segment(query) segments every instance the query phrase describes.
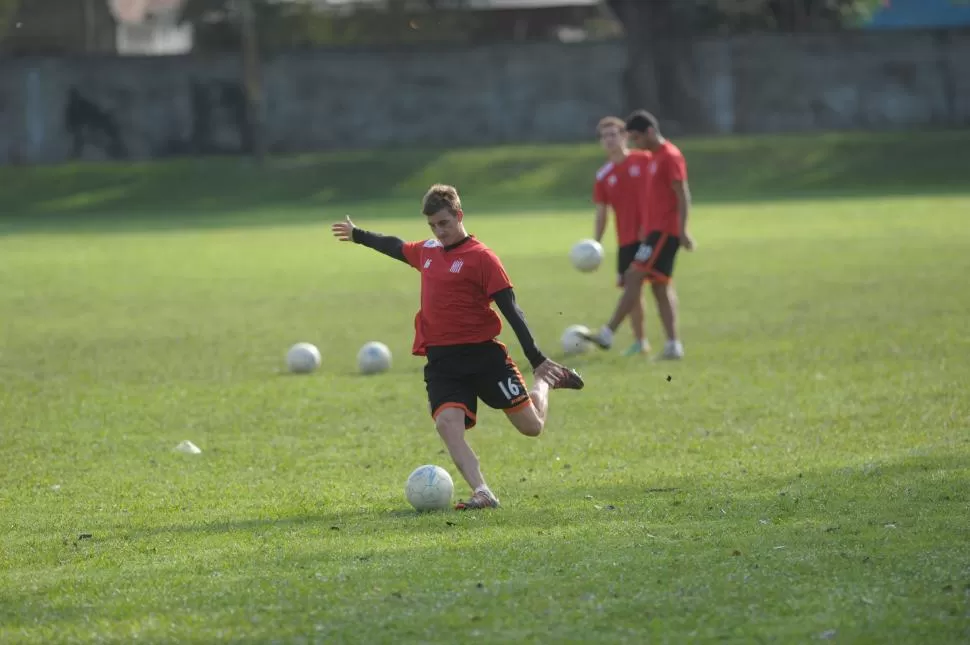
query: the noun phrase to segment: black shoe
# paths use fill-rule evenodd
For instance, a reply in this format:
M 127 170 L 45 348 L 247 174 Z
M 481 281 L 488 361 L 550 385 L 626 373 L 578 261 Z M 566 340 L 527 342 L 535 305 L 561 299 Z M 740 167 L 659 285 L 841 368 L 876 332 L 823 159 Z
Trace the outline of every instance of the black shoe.
M 579 373 L 576 370 L 567 368 L 564 374 L 551 389 L 570 389 L 579 390 L 583 389 L 585 384 L 583 379 Z
M 611 348 L 611 344 L 606 343 L 601 337 L 599 333 L 586 333 L 578 332 L 578 335 L 583 338 L 587 341 L 597 346 L 601 349 L 605 350 L 609 350 Z

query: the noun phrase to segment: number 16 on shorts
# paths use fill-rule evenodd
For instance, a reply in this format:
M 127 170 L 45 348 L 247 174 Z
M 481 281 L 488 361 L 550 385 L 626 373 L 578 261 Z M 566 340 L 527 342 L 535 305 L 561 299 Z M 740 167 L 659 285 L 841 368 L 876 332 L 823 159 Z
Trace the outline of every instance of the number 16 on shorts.
M 498 387 L 506 398 L 511 401 L 517 398 L 522 394 L 522 390 L 515 377 L 508 377 L 506 381 L 498 380 Z

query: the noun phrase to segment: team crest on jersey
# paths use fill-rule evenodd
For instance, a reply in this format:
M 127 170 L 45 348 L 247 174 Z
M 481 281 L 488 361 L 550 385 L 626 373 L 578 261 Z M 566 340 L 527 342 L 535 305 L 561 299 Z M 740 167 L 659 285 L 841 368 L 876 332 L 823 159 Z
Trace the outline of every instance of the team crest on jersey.
M 629 168 L 629 173 L 631 177 L 639 177 L 641 173 L 640 170 L 640 166 L 638 165 L 634 165 Z
M 656 174 L 657 168 L 657 163 L 656 161 L 652 161 L 649 168 L 651 175 Z
M 432 261 L 430 258 L 426 260 L 423 266 L 426 269 L 430 268 Z
M 610 175 L 607 181 L 607 183 L 611 186 L 615 186 L 617 182 L 617 178 L 616 175 Z
M 427 239 L 423 245 L 426 248 L 432 248 L 436 247 L 441 246 L 441 244 L 438 240 L 434 239 Z
M 459 273 L 463 265 L 463 259 L 459 259 L 454 261 L 450 268 L 450 272 L 455 274 Z

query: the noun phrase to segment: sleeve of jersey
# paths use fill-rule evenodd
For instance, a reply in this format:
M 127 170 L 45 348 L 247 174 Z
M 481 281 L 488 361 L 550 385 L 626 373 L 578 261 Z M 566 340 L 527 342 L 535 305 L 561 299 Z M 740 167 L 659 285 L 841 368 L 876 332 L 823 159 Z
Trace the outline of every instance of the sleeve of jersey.
M 597 179 L 594 184 L 593 195 L 593 201 L 597 204 L 604 204 L 608 203 L 608 197 L 603 182 Z
M 402 253 L 407 263 L 415 269 L 419 269 L 421 260 L 421 249 L 425 246 L 424 242 L 405 242 L 402 247 Z
M 686 161 L 682 155 L 678 155 L 675 157 L 671 157 L 668 161 L 668 171 L 671 182 L 676 181 L 683 181 L 687 178 L 686 167 Z
M 485 292 L 491 298 L 499 291 L 512 287 L 511 280 L 497 256 L 489 251 L 485 253 L 482 264 L 483 280 L 483 285 Z
M 538 348 L 526 322 L 524 314 L 515 301 L 513 289 L 510 287 L 493 294 L 493 299 L 515 333 L 530 365 L 535 369 L 547 359 Z
M 415 267 L 417 266 L 421 243 L 410 242 L 406 243 L 397 237 L 383 235 L 357 228 L 353 228 L 352 237 L 354 242 L 373 249 L 390 257 Z

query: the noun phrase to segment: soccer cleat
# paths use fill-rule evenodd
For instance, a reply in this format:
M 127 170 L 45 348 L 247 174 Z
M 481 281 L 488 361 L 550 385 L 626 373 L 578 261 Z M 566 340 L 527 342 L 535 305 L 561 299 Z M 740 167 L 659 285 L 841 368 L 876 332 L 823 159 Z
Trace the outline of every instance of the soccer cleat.
M 582 390 L 585 384 L 580 374 L 575 370 L 567 367 L 564 374 L 552 387 L 552 389 L 567 389 Z
M 650 345 L 646 343 L 635 342 L 622 354 L 626 357 L 630 357 L 649 354 L 651 350 Z
M 668 341 L 665 345 L 664 350 L 660 358 L 663 360 L 681 360 L 684 356 L 684 351 L 682 343 L 679 341 Z
M 576 332 L 587 341 L 596 345 L 603 350 L 609 350 L 612 346 L 612 334 L 608 332 L 608 328 L 605 328 L 596 333 Z
M 475 492 L 467 501 L 459 502 L 455 506 L 455 510 L 477 510 L 487 508 L 498 508 L 500 505 L 499 501 L 489 490 L 480 490 Z

